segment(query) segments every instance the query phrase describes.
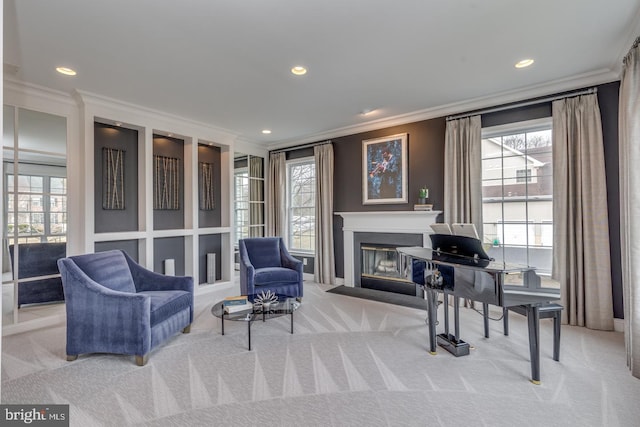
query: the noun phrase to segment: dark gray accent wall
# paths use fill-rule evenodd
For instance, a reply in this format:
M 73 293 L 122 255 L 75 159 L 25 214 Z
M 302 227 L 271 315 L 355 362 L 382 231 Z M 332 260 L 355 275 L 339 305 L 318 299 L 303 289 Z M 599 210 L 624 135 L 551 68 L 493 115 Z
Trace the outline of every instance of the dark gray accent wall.
M 442 210 L 444 197 L 444 140 L 446 123 L 443 117 L 379 130 L 351 135 L 332 139 L 334 150 L 334 212 L 340 212 L 413 210 L 413 205 L 418 202 L 418 189 L 426 185 L 429 189 L 429 203 L 433 204 L 434 210 Z M 408 133 L 408 203 L 384 205 L 362 205 L 362 141 L 401 133 Z M 342 228 L 342 217 L 334 214 L 334 247 L 336 262 L 336 277 L 344 277 L 344 262 Z M 422 229 L 415 232 L 421 233 Z
M 221 161 L 220 148 L 206 145 L 198 144 L 198 162 L 200 163 L 204 162 L 213 164 L 214 172 L 214 210 L 199 210 L 200 203 L 198 199 L 196 201 L 198 212 L 198 224 L 200 228 L 207 227 L 221 227 L 221 221 Z M 198 164 L 198 198 L 202 184 L 202 177 L 200 171 L 200 165 Z
M 313 256 L 291 254 L 293 257 L 303 262 L 303 273 L 314 274 L 314 263 L 315 257 Z M 305 258 L 307 260 L 307 264 L 305 266 L 304 263 Z
M 174 138 L 167 137 L 159 135 L 153 135 L 153 155 L 175 158 L 179 159 L 179 178 L 180 180 L 179 185 L 180 209 L 174 210 L 162 210 L 154 209 L 154 230 L 184 229 L 184 182 L 185 178 L 184 161 L 184 141 Z
M 175 276 L 185 276 L 185 242 L 184 237 L 179 237 L 158 238 L 154 239 L 154 271 L 161 274 L 164 274 L 163 261 L 166 259 L 175 259 Z
M 334 190 L 334 212 L 379 210 L 411 210 L 416 202 L 418 188 L 426 184 L 430 191 L 429 203 L 434 204 L 434 210 L 442 210 L 444 197 L 444 146 L 446 121 L 444 117 L 363 133 L 356 134 L 332 139 L 335 159 Z M 362 206 L 362 140 L 408 132 L 408 152 L 409 168 L 408 172 L 409 196 L 409 204 Z M 618 101 L 619 81 L 598 85 L 598 97 L 602 120 L 608 199 L 611 263 L 612 291 L 615 318 L 623 318 L 623 304 L 620 253 L 618 150 Z M 546 117 L 551 117 L 551 102 L 538 104 L 482 115 L 482 126 L 486 127 Z M 343 252 L 342 218 L 334 214 L 334 246 L 336 261 L 336 277 L 344 277 Z M 295 158 L 310 155 L 308 149 L 287 152 L 287 158 Z
M 624 318 L 622 275 L 621 256 L 619 180 L 619 151 L 618 128 L 619 88 L 621 82 L 613 82 L 598 86 L 598 101 L 601 113 L 604 146 L 607 193 L 607 200 L 610 244 L 612 291 L 615 318 Z
M 95 246 L 95 252 L 100 252 L 112 250 L 117 249 L 122 250 L 125 252 L 133 259 L 137 262 L 139 261 L 138 240 L 123 240 L 119 241 L 97 242 L 96 241 Z
M 130 129 L 102 124 L 95 122 L 94 127 L 94 212 L 95 224 L 94 228 L 96 233 L 111 232 L 138 231 L 138 132 Z M 102 187 L 103 183 L 103 148 L 112 148 L 125 150 L 124 167 L 125 210 L 104 210 L 102 206 L 103 191 Z
M 216 281 L 221 280 L 221 271 L 222 267 L 221 258 L 222 251 L 221 246 L 221 235 L 199 235 L 199 242 L 198 266 L 199 270 L 199 284 L 206 283 L 207 275 L 206 271 L 207 261 L 207 253 L 216 253 Z

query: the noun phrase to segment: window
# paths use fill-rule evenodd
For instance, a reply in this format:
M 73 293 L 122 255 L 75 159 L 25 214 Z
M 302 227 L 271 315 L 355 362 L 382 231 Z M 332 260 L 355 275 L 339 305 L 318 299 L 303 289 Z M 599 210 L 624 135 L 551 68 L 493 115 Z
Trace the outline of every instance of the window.
M 553 192 L 552 135 L 550 118 L 540 121 L 523 122 L 504 126 L 483 129 L 482 148 L 482 177 L 484 242 L 492 245 L 488 252 L 494 259 L 512 263 L 524 264 L 537 267 L 540 274 L 547 275 L 551 273 L 553 229 Z
M 315 161 L 307 159 L 303 161 L 292 161 L 287 164 L 288 213 L 288 245 L 291 250 L 296 251 L 313 252 L 315 249 Z
M 244 169 L 236 169 L 234 174 L 235 190 L 234 204 L 235 212 L 235 245 L 237 246 L 240 239 L 249 238 L 249 178 L 248 171 L 245 167 Z
M 519 169 L 521 170 L 516 170 L 516 182 L 518 183 L 531 182 L 531 169 Z
M 6 174 L 7 212 L 7 234 L 12 244 L 16 226 L 18 230 L 18 243 L 66 242 L 67 220 L 67 204 L 66 187 L 67 179 L 63 177 L 36 175 L 17 175 L 17 193 L 13 174 Z

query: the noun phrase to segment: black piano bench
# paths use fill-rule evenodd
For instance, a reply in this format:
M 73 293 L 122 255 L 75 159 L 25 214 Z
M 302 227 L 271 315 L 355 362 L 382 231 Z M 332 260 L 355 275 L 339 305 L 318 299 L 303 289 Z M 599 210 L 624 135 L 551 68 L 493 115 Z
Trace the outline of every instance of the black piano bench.
M 559 361 L 561 328 L 561 313 L 563 309 L 563 306 L 555 303 L 549 303 L 539 306 L 539 319 L 549 318 L 553 318 L 554 331 L 553 342 L 553 358 L 555 361 Z M 508 313 L 508 309 L 524 316 L 528 315 L 526 306 L 522 305 L 520 306 L 503 307 L 503 319 L 504 335 L 509 335 Z

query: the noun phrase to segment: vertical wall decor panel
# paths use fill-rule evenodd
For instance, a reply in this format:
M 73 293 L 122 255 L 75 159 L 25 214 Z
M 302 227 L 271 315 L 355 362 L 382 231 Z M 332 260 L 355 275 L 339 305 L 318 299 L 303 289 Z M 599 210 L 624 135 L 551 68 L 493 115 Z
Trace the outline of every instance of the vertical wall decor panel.
M 198 183 L 199 202 L 198 219 L 198 224 L 199 228 L 215 227 L 221 227 L 221 157 L 220 148 L 203 144 L 198 144 L 198 160 L 199 164 Z
M 94 123 L 94 216 L 96 233 L 138 231 L 138 132 L 134 130 L 100 123 Z
M 153 191 L 154 225 L 155 230 L 183 229 L 185 224 L 184 213 L 184 170 L 184 140 L 157 135 L 153 135 Z

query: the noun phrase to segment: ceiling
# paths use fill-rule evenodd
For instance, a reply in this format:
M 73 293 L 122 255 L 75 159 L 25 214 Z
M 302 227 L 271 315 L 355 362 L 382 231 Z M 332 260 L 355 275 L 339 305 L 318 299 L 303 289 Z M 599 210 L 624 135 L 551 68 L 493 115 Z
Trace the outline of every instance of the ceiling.
M 618 79 L 622 59 L 640 32 L 640 0 L 541 0 L 531 1 L 497 0 L 138 0 L 4 0 L 4 49 L 5 77 L 70 93 L 76 89 L 178 115 L 229 131 L 242 140 L 273 147 L 351 133 L 361 129 L 436 114 L 461 112 L 503 101 L 516 100 Z M 56 73 L 57 66 L 71 67 L 79 73 L 73 78 Z M 529 68 L 516 69 L 513 64 L 526 57 L 536 60 Z M 309 68 L 305 76 L 294 76 L 289 70 L 298 64 Z M 273 130 L 270 135 L 262 135 L 263 128 Z M 370 115 L 361 115 L 362 110 L 374 110 Z

